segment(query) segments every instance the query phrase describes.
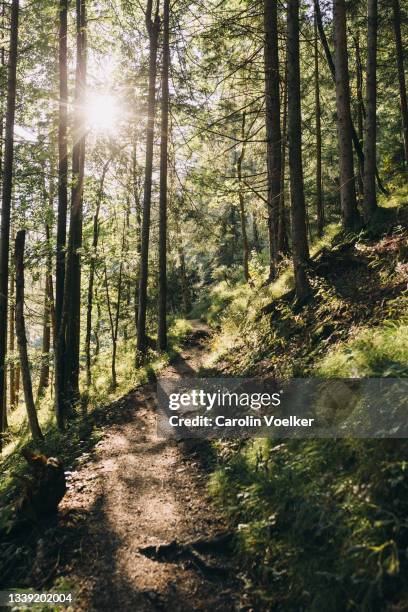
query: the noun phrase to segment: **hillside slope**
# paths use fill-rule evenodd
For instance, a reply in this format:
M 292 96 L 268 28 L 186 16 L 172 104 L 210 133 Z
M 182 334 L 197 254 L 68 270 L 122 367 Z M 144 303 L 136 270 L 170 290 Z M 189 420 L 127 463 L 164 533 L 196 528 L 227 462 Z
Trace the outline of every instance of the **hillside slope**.
M 407 558 L 408 548 L 408 443 L 404 440 L 330 440 L 255 440 L 218 443 L 219 467 L 212 479 L 212 490 L 237 531 L 241 560 L 249 572 L 253 592 L 260 609 L 287 610 L 403 610 L 408 604 Z M 219 318 L 212 316 L 219 329 L 210 366 L 226 374 L 289 377 L 297 376 L 348 377 L 399 377 L 408 375 L 408 318 L 407 314 L 408 232 L 401 215 L 394 227 L 379 237 L 337 235 L 316 248 L 309 268 L 315 296 L 305 305 L 296 304 L 290 285 L 290 268 L 286 269 L 274 285 L 264 286 L 261 274 L 253 287 L 235 286 L 233 300 L 222 303 L 223 281 L 209 290 L 218 305 Z

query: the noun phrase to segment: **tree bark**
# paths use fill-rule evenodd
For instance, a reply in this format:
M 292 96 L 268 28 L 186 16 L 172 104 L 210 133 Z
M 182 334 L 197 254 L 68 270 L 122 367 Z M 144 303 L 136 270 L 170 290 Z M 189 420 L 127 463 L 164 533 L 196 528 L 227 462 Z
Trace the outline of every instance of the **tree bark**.
M 80 341 L 80 311 L 81 289 L 81 258 L 80 251 L 82 246 L 83 198 L 85 155 L 85 126 L 84 113 L 86 82 L 86 67 L 87 53 L 86 30 L 86 0 L 77 0 L 77 56 L 75 94 L 76 108 L 74 118 L 74 128 L 73 132 L 74 140 L 72 159 L 72 171 L 73 181 L 71 199 L 71 210 L 66 272 L 64 295 L 63 318 L 66 317 L 66 353 L 65 384 L 67 405 L 72 406 L 79 401 L 79 363 Z
M 44 311 L 43 318 L 42 350 L 41 359 L 41 364 L 38 387 L 37 394 L 37 401 L 43 397 L 45 390 L 48 386 L 49 382 L 49 357 L 50 351 L 51 329 L 51 307 L 50 302 L 49 271 L 47 270 L 45 277 Z
M 242 145 L 240 153 L 238 157 L 236 166 L 237 168 L 238 190 L 239 206 L 241 226 L 243 253 L 243 270 L 245 281 L 248 282 L 250 278 L 249 269 L 249 249 L 246 225 L 246 219 L 244 198 L 242 184 L 242 164 L 244 159 L 247 142 L 245 132 L 246 115 L 244 110 L 242 117 L 242 122 L 241 135 Z
M 122 293 L 123 260 L 125 239 L 125 225 L 122 239 L 121 260 L 119 270 L 119 274 L 117 290 L 117 298 L 115 318 L 113 316 L 112 307 L 109 290 L 109 287 L 106 264 L 104 268 L 106 299 L 111 332 L 112 346 L 111 371 L 111 385 L 113 389 L 117 387 L 116 363 L 117 347 L 120 313 L 120 309 Z
M 25 230 L 21 230 L 17 232 L 15 243 L 15 256 L 16 295 L 15 316 L 16 332 L 19 352 L 21 372 L 23 383 L 24 395 L 29 425 L 32 437 L 36 440 L 43 438 L 41 430 L 38 421 L 33 395 L 32 385 L 28 355 L 24 316 L 24 264 Z
M 252 240 L 253 248 L 258 254 L 261 250 L 260 241 L 258 227 L 257 216 L 255 210 L 252 214 Z
M 316 198 L 317 220 L 317 233 L 320 238 L 323 234 L 324 224 L 324 209 L 322 183 L 322 147 L 321 124 L 321 113 L 319 71 L 319 57 L 318 42 L 317 19 L 315 13 L 314 18 L 314 57 L 315 79 L 315 111 L 316 133 Z
M 59 104 L 58 131 L 58 206 L 56 252 L 55 313 L 54 352 L 55 374 L 54 378 L 55 390 L 55 409 L 58 428 L 63 430 L 64 424 L 64 369 L 65 337 L 62 325 L 65 276 L 65 254 L 68 199 L 68 151 L 67 147 L 68 97 L 67 62 L 67 22 L 68 0 L 60 0 L 59 9 Z
M 377 0 L 368 0 L 367 9 L 367 62 L 366 85 L 366 112 L 364 146 L 365 161 L 364 170 L 364 189 L 363 210 L 365 222 L 370 222 L 378 207 L 377 205 L 375 175 L 376 163 L 376 135 L 377 131 L 376 120 L 377 90 L 377 22 L 378 18 L 377 11 Z
M 41 359 L 41 366 L 37 394 L 37 401 L 43 397 L 45 390 L 49 385 L 50 360 L 51 338 L 52 321 L 55 316 L 55 311 L 53 316 L 54 307 L 52 275 L 52 261 L 50 240 L 51 236 L 50 228 L 47 223 L 45 228 L 47 244 L 47 258 L 45 280 L 44 309 L 43 318 L 42 352 Z
M 170 0 L 164 0 L 163 9 L 163 37 L 162 82 L 161 121 L 160 169 L 160 189 L 159 212 L 159 284 L 158 307 L 158 349 L 163 352 L 167 347 L 167 189 L 168 167 L 168 150 L 169 86 L 169 71 L 170 59 L 169 36 L 169 22 Z
M 352 123 L 350 105 L 350 94 L 348 60 L 345 0 L 333 0 L 333 17 L 335 36 L 335 65 L 337 122 L 339 157 L 340 189 L 341 207 L 344 227 L 348 230 L 356 230 L 359 224 L 359 218 L 356 199 L 352 142 Z
M 106 174 L 110 160 L 105 163 L 102 172 L 97 197 L 95 212 L 93 220 L 93 234 L 92 251 L 90 263 L 88 287 L 87 304 L 86 331 L 85 343 L 86 371 L 87 386 L 89 387 L 92 381 L 91 370 L 91 355 L 90 351 L 92 323 L 92 314 L 94 287 L 95 272 L 97 256 L 99 233 L 99 212 L 104 190 L 104 185 Z
M 287 84 L 288 70 L 287 61 L 285 58 L 285 73 L 283 97 L 283 107 L 282 128 L 281 132 L 282 136 L 281 151 L 281 170 L 279 208 L 280 212 L 279 217 L 278 242 L 278 252 L 284 255 L 289 254 L 289 247 L 286 217 L 285 194 L 285 181 L 286 161 L 287 139 L 287 118 L 288 96 L 288 89 Z
M 404 61 L 404 53 L 401 34 L 401 17 L 399 0 L 393 0 L 393 21 L 396 50 L 396 56 L 399 84 L 400 104 L 403 134 L 404 140 L 405 166 L 406 172 L 408 176 L 408 109 Z
M 10 363 L 9 374 L 9 389 L 10 409 L 14 410 L 16 406 L 16 368 L 14 360 L 15 340 L 15 316 L 14 293 L 15 280 L 14 269 L 14 265 L 10 271 L 10 307 L 9 330 L 9 351 L 13 356 Z
M 113 336 L 112 359 L 111 364 L 112 382 L 112 386 L 117 387 L 116 365 L 116 360 L 118 339 L 119 325 L 120 316 L 121 308 L 122 292 L 123 268 L 125 245 L 125 237 L 126 225 L 124 225 L 123 232 L 121 254 L 121 260 L 119 270 L 119 274 L 117 290 L 116 312 L 115 317 L 113 332 Z
M 270 259 L 270 279 L 274 278 L 276 271 L 276 266 L 278 246 L 279 218 L 279 207 L 281 188 L 281 137 L 280 114 L 279 68 L 278 35 L 277 20 L 278 12 L 276 0 L 264 0 L 264 24 L 265 36 L 264 53 L 265 75 L 265 95 L 267 154 L 268 200 L 268 228 Z
M 138 187 L 137 174 L 136 134 L 135 133 L 132 151 L 132 172 L 133 194 L 136 218 L 136 251 L 137 259 L 135 265 L 135 285 L 134 302 L 135 324 L 136 331 L 138 327 L 139 295 L 140 275 L 141 244 L 141 228 L 142 224 L 141 217 L 141 204 L 140 191 Z
M 0 244 L 0 452 L 2 448 L 2 438 L 1 434 L 4 430 L 4 423 L 6 411 L 5 395 L 6 375 L 7 331 L 8 303 L 8 283 L 10 228 L 10 220 L 13 180 L 14 130 L 16 98 L 16 75 L 18 48 L 19 0 L 12 0 L 11 10 L 10 41 L 8 68 L 7 96 L 4 153 L 2 187 L 2 198 Z
M 152 0 L 148 0 L 146 14 L 146 25 L 148 33 L 150 46 L 149 55 L 149 76 L 148 109 L 146 137 L 146 155 L 144 189 L 142 230 L 141 237 L 141 250 L 140 277 L 138 298 L 139 302 L 138 307 L 136 363 L 139 364 L 146 352 L 147 346 L 146 323 L 147 301 L 148 267 L 150 228 L 151 201 L 152 181 L 153 151 L 156 92 L 157 56 L 158 46 L 158 39 L 160 27 L 159 8 L 159 0 L 157 0 L 155 16 L 152 20 Z
M 364 119 L 365 111 L 363 97 L 363 71 L 362 66 L 360 44 L 358 30 L 355 39 L 356 62 L 357 108 L 357 121 L 358 137 L 360 142 L 364 143 L 364 135 L 363 131 L 364 127 Z M 358 188 L 362 200 L 364 191 L 363 179 L 364 175 L 364 166 L 359 158 Z
M 303 176 L 301 126 L 300 70 L 299 55 L 299 0 L 288 0 L 287 17 L 287 50 L 288 72 L 288 123 L 289 157 L 291 196 L 292 246 L 296 294 L 298 301 L 306 300 L 311 290 L 306 271 L 306 267 L 309 257 L 307 234 Z
M 334 83 L 336 83 L 336 70 L 324 30 L 321 15 L 319 0 L 314 0 L 315 13 L 317 17 L 317 23 L 319 34 L 325 54 L 326 58 Z M 353 123 L 351 122 L 352 141 L 361 166 L 364 166 L 364 152 Z M 383 194 L 388 195 L 388 191 L 384 188 L 377 167 L 376 172 L 376 178 L 378 187 Z

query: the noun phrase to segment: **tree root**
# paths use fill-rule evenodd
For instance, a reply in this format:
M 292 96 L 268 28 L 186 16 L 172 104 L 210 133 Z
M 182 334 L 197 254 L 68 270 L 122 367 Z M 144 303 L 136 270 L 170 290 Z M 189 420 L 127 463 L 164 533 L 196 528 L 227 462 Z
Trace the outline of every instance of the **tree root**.
M 178 542 L 174 540 L 169 543 L 139 548 L 139 552 L 145 556 L 160 562 L 171 562 L 186 561 L 195 566 L 207 576 L 216 575 L 225 575 L 229 573 L 230 568 L 224 565 L 215 564 L 213 561 L 209 562 L 202 554 L 220 553 L 224 553 L 232 546 L 233 534 L 229 532 L 217 534 L 217 535 L 211 538 L 203 538 L 183 543 Z

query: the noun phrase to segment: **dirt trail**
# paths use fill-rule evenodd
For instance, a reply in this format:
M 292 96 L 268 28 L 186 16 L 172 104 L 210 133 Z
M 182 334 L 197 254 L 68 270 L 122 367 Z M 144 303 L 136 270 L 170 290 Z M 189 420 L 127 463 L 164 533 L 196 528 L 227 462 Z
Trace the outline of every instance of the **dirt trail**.
M 139 552 L 140 547 L 160 544 L 176 540 L 183 542 L 201 537 L 210 537 L 226 528 L 208 498 L 205 487 L 206 475 L 201 466 L 200 457 L 187 452 L 183 444 L 157 438 L 155 413 L 156 399 L 156 384 L 147 384 L 122 399 L 116 409 L 118 416 L 108 428 L 104 437 L 70 477 L 70 488 L 61 505 L 63 540 L 63 562 L 57 573 L 78 592 L 74 610 L 146 611 L 157 610 L 213 610 L 226 611 L 241 608 L 236 599 L 239 589 L 232 571 L 228 577 L 221 575 L 209 576 L 191 561 L 161 562 L 146 557 Z M 194 331 L 191 341 L 176 361 L 163 372 L 161 376 L 192 376 L 198 371 L 205 353 L 205 335 L 209 332 L 200 322 L 193 322 Z M 218 556 L 215 563 L 223 565 L 232 561 Z

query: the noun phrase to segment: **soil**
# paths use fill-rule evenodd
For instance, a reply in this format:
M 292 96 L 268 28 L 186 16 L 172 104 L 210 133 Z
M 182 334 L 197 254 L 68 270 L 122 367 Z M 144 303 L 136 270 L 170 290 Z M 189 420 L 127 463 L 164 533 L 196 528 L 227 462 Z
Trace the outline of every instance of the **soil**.
M 56 567 L 51 567 L 53 582 L 73 589 L 76 595 L 74 611 L 110 610 L 139 611 L 165 610 L 170 611 L 205 610 L 221 611 L 249 609 L 231 556 L 226 549 L 206 555 L 204 565 L 196 563 L 193 556 L 185 555 L 161 559 L 149 558 L 139 550 L 147 546 L 158 546 L 176 541 L 182 543 L 202 538 L 212 538 L 228 529 L 207 493 L 208 472 L 206 466 L 209 451 L 203 445 L 191 449 L 184 443 L 158 438 L 156 434 L 156 384 L 150 383 L 138 388 L 117 403 L 104 436 L 92 451 L 83 456 L 78 468 L 69 475 L 69 490 L 60 505 L 60 520 L 53 534 L 53 546 L 58 548 Z M 165 377 L 195 376 L 203 362 L 209 331 L 201 322 L 193 321 L 193 333 L 188 344 L 176 360 L 160 374 Z M 44 541 L 40 541 L 39 546 L 48 547 Z

